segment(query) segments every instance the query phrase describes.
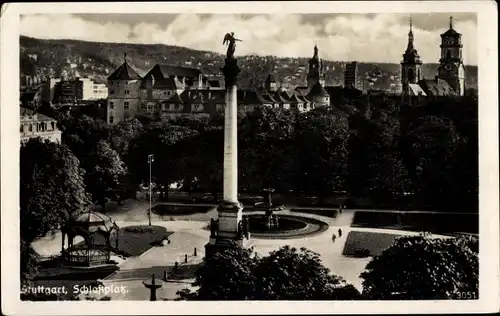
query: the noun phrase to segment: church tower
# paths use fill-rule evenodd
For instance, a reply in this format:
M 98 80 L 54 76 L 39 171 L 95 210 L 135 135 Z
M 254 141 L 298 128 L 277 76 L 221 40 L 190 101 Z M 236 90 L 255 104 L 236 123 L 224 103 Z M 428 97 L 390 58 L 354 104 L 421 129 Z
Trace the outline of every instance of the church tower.
M 412 29 L 412 21 L 410 18 L 410 29 L 408 35 L 408 44 L 405 52 L 403 55 L 403 60 L 401 63 L 401 74 L 402 82 L 403 94 L 407 93 L 408 91 L 409 84 L 415 84 L 422 80 L 423 74 L 422 66 L 422 62 L 419 55 L 417 51 L 414 47 L 414 39 Z
M 310 90 L 318 81 L 323 87 L 325 83 L 323 73 L 323 63 L 321 59 L 319 58 L 317 45 L 315 45 L 314 48 L 314 53 L 313 57 L 309 60 L 309 67 L 307 77 L 307 85 Z
M 441 46 L 440 44 L 441 52 L 440 65 L 438 69 L 438 78 L 445 80 L 455 91 L 458 95 L 463 96 L 465 92 L 465 67 L 463 63 L 462 52 L 462 48 L 463 46 L 461 40 L 462 35 L 453 29 L 453 17 L 450 17 L 450 21 L 449 30 L 442 34 L 441 35 Z

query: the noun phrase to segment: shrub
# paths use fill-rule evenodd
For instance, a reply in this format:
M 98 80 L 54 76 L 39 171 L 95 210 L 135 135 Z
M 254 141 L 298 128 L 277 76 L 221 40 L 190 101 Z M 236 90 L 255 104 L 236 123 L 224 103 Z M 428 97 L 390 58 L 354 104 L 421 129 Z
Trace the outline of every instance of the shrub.
M 150 226 L 129 226 L 131 227 L 126 227 L 124 228 L 126 232 L 135 233 L 152 233 L 154 230 L 154 228 Z

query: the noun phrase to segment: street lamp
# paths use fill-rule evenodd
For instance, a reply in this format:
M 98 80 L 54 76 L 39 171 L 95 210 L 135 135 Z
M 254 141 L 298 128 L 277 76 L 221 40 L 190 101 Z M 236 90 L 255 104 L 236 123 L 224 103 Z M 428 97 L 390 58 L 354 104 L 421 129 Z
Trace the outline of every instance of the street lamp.
M 149 172 L 149 207 L 148 212 L 149 226 L 151 226 L 151 217 L 152 199 L 152 183 L 151 179 L 152 175 L 151 169 L 152 165 L 152 162 L 154 162 L 154 158 L 153 154 L 149 154 L 148 156 Z

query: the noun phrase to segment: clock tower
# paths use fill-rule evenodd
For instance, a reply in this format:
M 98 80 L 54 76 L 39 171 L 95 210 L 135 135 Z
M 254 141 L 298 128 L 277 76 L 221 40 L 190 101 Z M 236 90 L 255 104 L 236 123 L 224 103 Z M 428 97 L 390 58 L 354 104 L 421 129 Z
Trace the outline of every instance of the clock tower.
M 422 62 L 419 55 L 417 51 L 414 47 L 414 39 L 412 29 L 412 22 L 410 18 L 410 29 L 408 35 L 408 44 L 405 52 L 403 55 L 403 60 L 401 63 L 401 73 L 403 93 L 407 93 L 408 91 L 409 84 L 416 84 L 422 79 L 423 75 L 422 66 Z
M 441 34 L 441 44 L 440 46 L 441 50 L 440 65 L 438 69 L 438 78 L 445 80 L 455 91 L 458 95 L 463 96 L 465 91 L 465 67 L 463 63 L 462 52 L 463 46 L 461 40 L 462 35 L 453 29 L 453 18 L 450 16 L 450 28 L 445 33 Z

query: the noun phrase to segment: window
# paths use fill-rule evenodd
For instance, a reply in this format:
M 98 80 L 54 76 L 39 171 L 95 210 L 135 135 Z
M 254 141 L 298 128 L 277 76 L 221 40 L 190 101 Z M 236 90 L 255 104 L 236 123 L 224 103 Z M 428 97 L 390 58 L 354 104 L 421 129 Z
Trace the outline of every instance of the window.
M 53 122 L 51 122 L 51 126 L 52 130 L 55 130 L 55 123 Z
M 23 133 L 24 131 L 24 126 L 22 125 L 20 125 L 20 132 Z
M 114 107 L 114 102 L 109 102 L 109 109 L 113 109 Z
M 128 110 L 129 108 L 129 102 L 124 102 L 124 109 Z
M 127 95 L 131 94 L 130 93 L 130 91 L 128 90 L 124 90 L 124 94 Z
M 109 123 L 112 124 L 114 122 L 114 118 L 115 117 L 111 116 L 109 118 Z
M 29 127 L 28 131 L 29 129 L 29 132 L 32 132 L 32 126 L 30 123 Z
M 124 117 L 125 120 L 129 119 L 129 115 L 127 114 L 125 114 Z

